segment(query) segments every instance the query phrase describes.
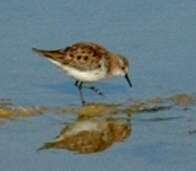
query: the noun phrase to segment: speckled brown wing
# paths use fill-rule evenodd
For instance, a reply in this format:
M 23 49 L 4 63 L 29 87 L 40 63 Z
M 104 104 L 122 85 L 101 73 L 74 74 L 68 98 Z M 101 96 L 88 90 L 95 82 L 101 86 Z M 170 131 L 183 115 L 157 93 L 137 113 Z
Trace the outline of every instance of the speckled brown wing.
M 81 42 L 83 43 L 78 43 L 74 44 L 71 46 L 64 49 L 52 50 L 53 51 L 43 50 L 33 48 L 33 52 L 34 51 L 40 55 L 58 62 L 62 64 L 63 65 L 68 65 L 68 66 L 76 68 L 83 71 L 86 70 L 92 70 L 100 68 L 103 61 L 104 60 L 106 66 L 109 56 L 110 52 L 106 49 L 100 45 L 93 43 L 87 43 Z
M 101 61 L 103 62 L 104 59 L 108 57 L 109 53 L 110 52 L 98 44 L 90 43 L 78 43 L 73 45 L 66 51 L 65 56 L 64 64 L 68 64 L 69 66 L 74 67 L 81 70 L 92 70 L 97 69 L 101 67 Z

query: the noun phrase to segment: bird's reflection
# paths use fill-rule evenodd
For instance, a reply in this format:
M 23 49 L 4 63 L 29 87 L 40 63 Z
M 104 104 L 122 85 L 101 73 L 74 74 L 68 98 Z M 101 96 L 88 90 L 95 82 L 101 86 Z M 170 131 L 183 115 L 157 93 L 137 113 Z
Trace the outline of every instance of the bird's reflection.
M 107 113 L 107 115 L 103 115 L 103 111 L 105 109 L 108 111 L 108 108 L 106 106 L 96 105 L 90 105 L 82 109 L 81 109 L 83 113 L 81 118 L 80 114 L 74 123 L 66 124 L 66 125 L 57 137 L 51 142 L 46 143 L 38 150 L 49 149 L 64 149 L 72 151 L 79 153 L 86 154 L 93 153 L 105 150 L 110 147 L 115 143 L 122 142 L 130 136 L 131 132 L 131 126 L 130 119 L 131 115 L 123 115 L 122 113 L 118 113 L 114 115 Z M 101 115 L 99 116 L 97 110 L 96 112 L 96 116 L 92 117 L 89 117 L 89 110 L 96 109 L 96 107 L 101 111 Z M 88 117 L 86 119 L 84 116 L 85 109 L 87 112 Z M 103 106 L 103 110 L 100 110 L 102 108 Z

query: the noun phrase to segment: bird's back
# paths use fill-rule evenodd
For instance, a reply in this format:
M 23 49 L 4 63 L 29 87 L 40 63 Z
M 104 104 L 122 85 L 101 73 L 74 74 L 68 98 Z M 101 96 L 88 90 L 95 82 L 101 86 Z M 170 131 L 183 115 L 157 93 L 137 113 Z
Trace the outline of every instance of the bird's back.
M 100 45 L 93 43 L 81 42 L 83 43 L 78 43 L 74 44 L 71 46 L 64 49 L 52 50 L 51 51 L 47 50 L 35 49 L 34 47 L 33 51 L 34 51 L 42 56 L 43 56 L 51 60 L 53 60 L 63 65 L 66 65 L 77 69 L 83 71 L 89 70 L 93 70 L 101 68 L 101 64 L 102 64 L 104 59 L 107 64 L 107 59 L 109 56 L 110 52 L 106 49 Z

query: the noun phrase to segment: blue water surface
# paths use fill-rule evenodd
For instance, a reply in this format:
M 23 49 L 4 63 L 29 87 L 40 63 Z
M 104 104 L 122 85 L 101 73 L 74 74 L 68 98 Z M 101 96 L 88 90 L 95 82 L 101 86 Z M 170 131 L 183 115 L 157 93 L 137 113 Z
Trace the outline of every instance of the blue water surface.
M 17 104 L 23 106 L 47 105 L 46 106 L 80 105 L 77 89 L 73 85 L 73 81 L 51 63 L 34 55 L 31 50 L 32 47 L 51 49 L 62 48 L 79 41 L 90 41 L 97 42 L 114 51 L 123 54 L 129 58 L 131 68 L 130 73 L 134 87 L 130 89 L 123 78 L 119 78 L 109 81 L 104 81 L 97 84 L 106 94 L 105 98 L 92 96 L 91 92 L 86 92 L 86 99 L 94 101 L 102 101 L 114 103 L 123 103 L 135 98 L 140 99 L 157 96 L 168 96 L 179 93 L 195 94 L 196 79 L 196 0 L 190 0 L 185 1 L 179 0 L 123 0 L 119 1 L 109 0 L 93 0 L 73 1 L 59 0 L 54 1 L 46 0 L 34 0 L 30 1 L 24 0 L 8 0 L 0 2 L 0 81 L 0 98 L 10 98 Z M 196 167 L 195 160 L 196 139 L 195 135 L 187 138 L 185 133 L 178 131 L 186 129 L 188 123 L 184 123 L 186 119 L 171 121 L 166 124 L 153 124 L 140 122 L 138 117 L 133 119 L 134 132 L 131 138 L 122 145 L 118 145 L 113 149 L 93 155 L 82 156 L 62 151 L 56 151 L 40 153 L 36 152 L 36 148 L 43 142 L 53 137 L 60 126 L 55 124 L 50 120 L 42 116 L 35 119 L 11 123 L 0 130 L 0 170 L 8 171 L 58 170 L 108 170 L 161 171 L 165 170 L 192 171 Z M 172 114 L 176 115 L 184 113 L 174 110 Z M 192 112 L 187 116 L 192 118 Z

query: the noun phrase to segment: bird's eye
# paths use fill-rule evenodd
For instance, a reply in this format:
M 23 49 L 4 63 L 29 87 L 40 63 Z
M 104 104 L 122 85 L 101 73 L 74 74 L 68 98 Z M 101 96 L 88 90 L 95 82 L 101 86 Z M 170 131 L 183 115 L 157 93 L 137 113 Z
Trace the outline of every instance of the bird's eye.
M 123 70 L 125 70 L 125 67 L 123 66 L 120 68 Z

